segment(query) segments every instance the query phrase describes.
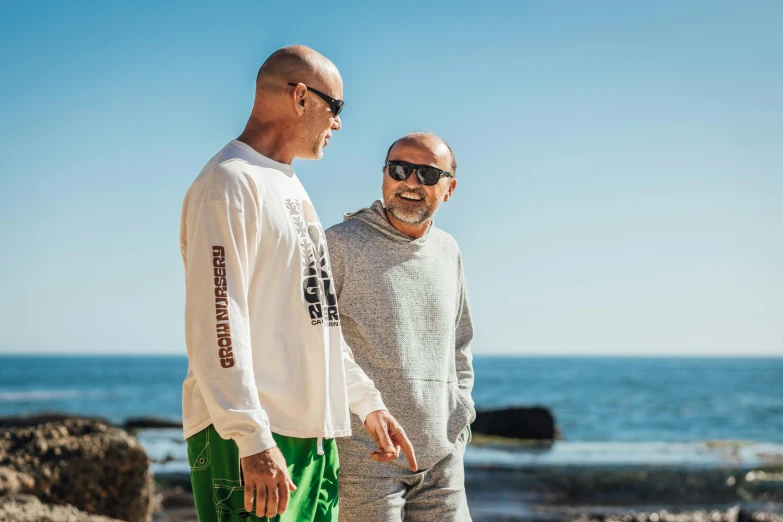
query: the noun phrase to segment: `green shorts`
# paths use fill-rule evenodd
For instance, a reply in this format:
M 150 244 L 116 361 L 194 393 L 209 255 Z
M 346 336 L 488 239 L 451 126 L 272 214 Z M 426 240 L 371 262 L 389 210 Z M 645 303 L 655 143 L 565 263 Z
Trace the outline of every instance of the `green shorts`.
M 339 461 L 335 439 L 323 439 L 323 455 L 318 455 L 316 438 L 295 438 L 272 434 L 286 460 L 293 481 L 297 488 L 291 495 L 286 512 L 271 519 L 248 515 L 244 508 L 244 488 L 240 484 L 238 448 L 232 440 L 224 440 L 217 433 L 214 426 L 210 426 L 187 439 L 188 454 L 194 498 L 199 522 L 242 522 L 257 521 L 294 522 L 337 522 L 339 510 L 338 503 L 338 483 Z

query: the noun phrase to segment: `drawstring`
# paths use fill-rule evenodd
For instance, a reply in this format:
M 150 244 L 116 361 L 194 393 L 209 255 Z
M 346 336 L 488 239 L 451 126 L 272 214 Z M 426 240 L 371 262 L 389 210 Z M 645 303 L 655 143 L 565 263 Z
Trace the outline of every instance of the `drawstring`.
M 323 439 L 322 437 L 318 437 L 317 442 L 317 454 L 320 455 L 324 455 L 323 443 Z

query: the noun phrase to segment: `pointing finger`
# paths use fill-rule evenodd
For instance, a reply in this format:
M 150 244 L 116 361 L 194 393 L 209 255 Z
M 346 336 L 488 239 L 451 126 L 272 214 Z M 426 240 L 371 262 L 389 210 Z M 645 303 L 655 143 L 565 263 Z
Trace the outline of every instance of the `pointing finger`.
M 406 455 L 411 470 L 415 472 L 418 468 L 414 450 L 410 441 L 407 437 L 403 431 L 399 431 L 396 443 L 397 442 L 405 455 Z

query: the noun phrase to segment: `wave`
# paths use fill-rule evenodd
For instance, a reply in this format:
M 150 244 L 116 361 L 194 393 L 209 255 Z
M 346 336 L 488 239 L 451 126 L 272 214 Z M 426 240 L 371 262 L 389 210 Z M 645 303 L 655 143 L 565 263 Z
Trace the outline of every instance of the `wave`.
M 25 402 L 42 401 L 77 398 L 91 396 L 97 396 L 106 395 L 106 392 L 98 391 L 91 391 L 70 389 L 64 390 L 37 390 L 15 391 L 0 391 L 0 402 Z

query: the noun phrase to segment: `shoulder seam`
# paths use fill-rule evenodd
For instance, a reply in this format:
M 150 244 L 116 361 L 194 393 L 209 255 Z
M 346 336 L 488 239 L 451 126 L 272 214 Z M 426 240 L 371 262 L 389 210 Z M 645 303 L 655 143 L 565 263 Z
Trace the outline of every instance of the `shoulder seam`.
M 345 293 L 346 288 L 350 283 L 352 279 L 350 276 L 354 261 L 360 257 L 367 246 L 372 242 L 374 238 L 370 236 L 362 242 L 356 251 L 356 255 L 351 255 L 346 265 L 343 285 L 341 293 Z M 360 222 L 362 226 L 372 228 L 367 225 Z

